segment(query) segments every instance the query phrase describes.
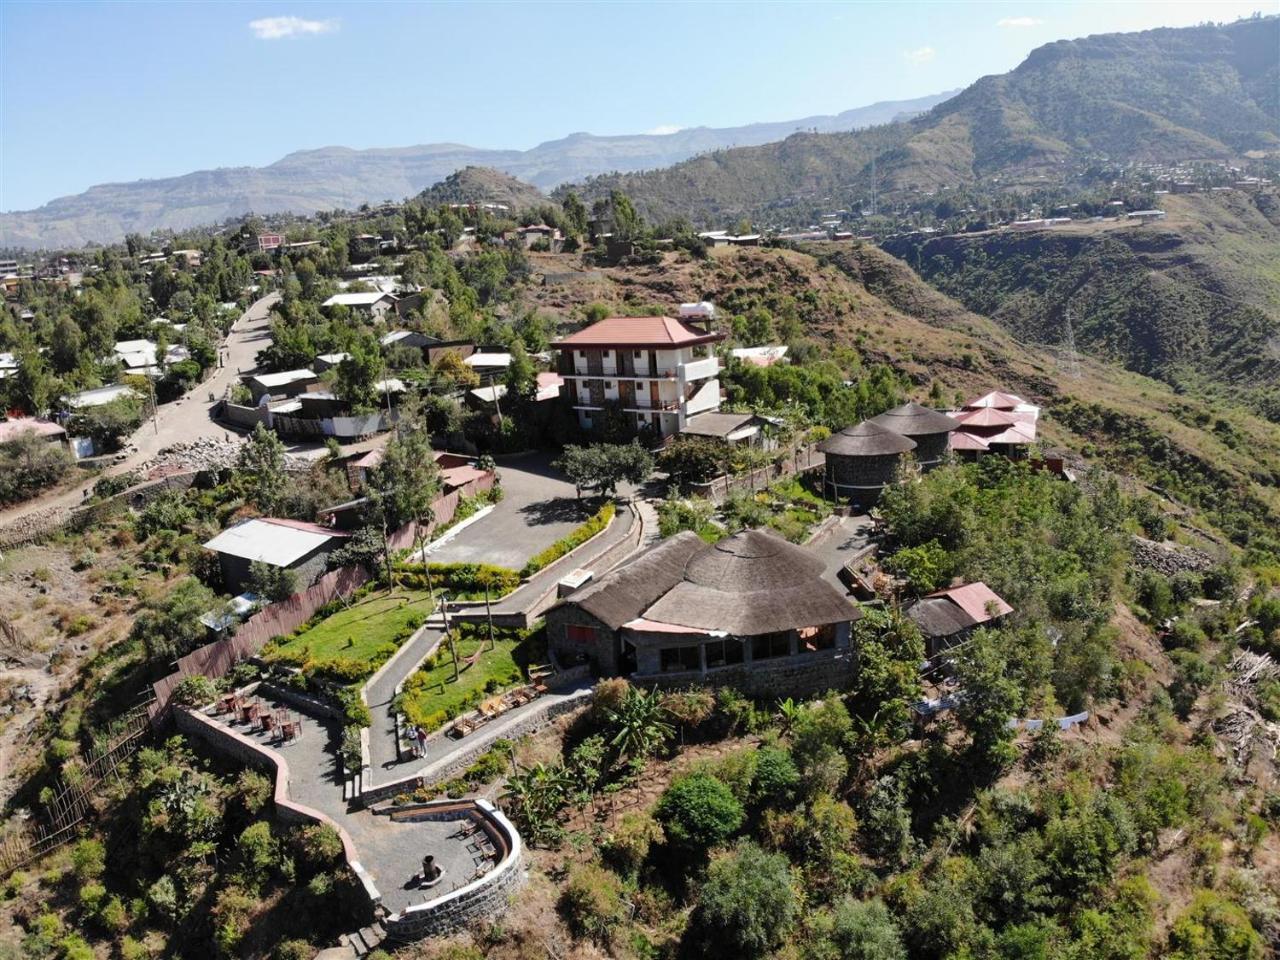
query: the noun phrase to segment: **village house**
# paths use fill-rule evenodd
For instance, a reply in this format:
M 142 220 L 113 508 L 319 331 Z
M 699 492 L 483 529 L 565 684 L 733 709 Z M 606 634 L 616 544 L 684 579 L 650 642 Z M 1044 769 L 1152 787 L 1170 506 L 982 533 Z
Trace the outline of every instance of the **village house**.
M 915 444 L 914 456 L 921 469 L 927 471 L 942 463 L 947 455 L 949 436 L 961 426 L 958 421 L 944 414 L 913 402 L 908 402 L 872 418 L 867 422 L 912 440 Z
M 255 405 L 264 397 L 275 399 L 291 398 L 319 387 L 319 376 L 310 368 L 272 373 L 243 376 L 243 381 L 250 391 Z
M 190 352 L 185 346 L 171 345 L 166 348 L 162 364 L 157 362 L 158 346 L 154 341 L 146 339 L 117 342 L 114 347 L 114 357 L 122 366 L 126 374 L 147 376 L 155 378 L 163 376 L 164 370 L 168 365 L 190 358 Z
M 993 623 L 1013 612 L 1013 608 L 981 581 L 935 592 L 917 601 L 906 610 L 906 614 L 920 629 L 926 643 L 926 654 L 931 657 L 961 641 L 979 626 Z
M 545 224 L 536 224 L 518 228 L 510 236 L 510 242 L 524 250 L 531 250 L 541 242 L 545 242 L 547 252 L 558 253 L 563 246 L 563 235 L 559 229 Z
M 847 502 L 865 508 L 875 505 L 885 487 L 897 481 L 903 455 L 915 452 L 917 445 L 915 441 L 870 421 L 866 421 L 833 434 L 817 447 L 825 456 L 824 494 L 839 502 Z
M 255 562 L 293 571 L 297 575 L 299 589 L 305 588 L 325 572 L 328 554 L 342 545 L 351 534 L 310 523 L 284 519 L 263 517 L 247 519 L 227 528 L 202 546 L 217 554 L 225 588 L 230 592 L 238 592 L 248 585 L 251 565 Z
M 720 409 L 719 361 L 711 347 L 724 339 L 724 334 L 712 331 L 708 321 L 651 316 L 647 317 L 608 317 L 553 344 L 560 351 L 559 372 L 566 382 L 569 403 L 576 412 L 581 426 L 589 431 L 610 405 L 633 419 L 638 429 L 647 426 L 663 438 L 681 432 L 694 415 Z
M 58 443 L 64 446 L 68 445 L 67 433 L 63 427 L 55 423 L 41 419 L 26 417 L 0 421 L 0 445 L 14 442 L 28 435 L 37 437 L 49 443 Z
M 764 430 L 769 424 L 768 420 L 753 413 L 713 412 L 698 413 L 688 419 L 682 431 L 682 436 L 693 436 L 720 441 L 732 445 L 742 445 L 770 449 L 774 445 Z
M 824 565 L 816 556 L 766 530 L 745 530 L 709 546 L 694 532 L 684 531 L 655 545 L 637 559 L 570 593 L 546 614 L 549 651 L 561 669 L 586 663 L 597 676 L 628 676 L 635 682 L 675 686 L 702 682 L 736 687 L 755 697 L 816 693 L 850 680 L 857 663 L 851 647 L 852 623 L 861 617 L 860 610 L 823 577 Z
M 396 313 L 396 299 L 394 295 L 379 291 L 346 293 L 335 294 L 321 304 L 322 308 L 328 309 L 337 306 L 345 306 L 354 313 L 364 314 L 374 319 L 385 319 L 389 313 Z
M 960 424 L 949 437 L 949 448 L 963 459 L 975 459 L 986 453 L 998 453 L 1013 459 L 1024 459 L 1036 440 L 1038 419 L 1040 408 L 1015 395 L 998 391 L 992 391 L 982 396 L 969 400 L 960 411 L 952 411 L 949 416 Z
M 92 389 L 69 395 L 63 399 L 67 407 L 77 410 L 93 408 L 106 405 L 122 398 L 140 396 L 133 388 L 125 384 L 114 384 Z

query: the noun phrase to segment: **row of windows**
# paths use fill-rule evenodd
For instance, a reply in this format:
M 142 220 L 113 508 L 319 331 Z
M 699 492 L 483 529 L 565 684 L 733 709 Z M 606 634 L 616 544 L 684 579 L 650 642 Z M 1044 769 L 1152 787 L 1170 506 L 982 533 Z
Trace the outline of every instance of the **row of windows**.
M 707 669 L 740 664 L 744 661 L 744 642 L 731 638 L 709 642 L 698 646 L 660 648 L 660 669 L 664 672 L 698 671 L 702 668 L 700 651 L 705 650 Z M 759 661 L 791 655 L 791 632 L 784 631 L 750 637 L 752 661 Z M 835 627 L 829 626 L 805 628 L 797 632 L 799 653 L 835 648 Z

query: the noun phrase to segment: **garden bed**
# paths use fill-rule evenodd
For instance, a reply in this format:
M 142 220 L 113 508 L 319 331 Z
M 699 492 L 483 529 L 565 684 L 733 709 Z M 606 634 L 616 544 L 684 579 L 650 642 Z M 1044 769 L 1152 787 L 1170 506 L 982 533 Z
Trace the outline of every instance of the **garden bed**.
M 458 716 L 478 706 L 485 700 L 526 682 L 529 666 L 540 659 L 545 641 L 542 627 L 527 631 L 495 629 L 495 648 L 490 651 L 487 628 L 484 624 L 459 624 L 454 629 L 459 666 L 459 677 L 454 680 L 454 666 L 449 644 L 445 642 L 404 684 L 398 707 L 409 723 L 421 726 L 430 734 Z

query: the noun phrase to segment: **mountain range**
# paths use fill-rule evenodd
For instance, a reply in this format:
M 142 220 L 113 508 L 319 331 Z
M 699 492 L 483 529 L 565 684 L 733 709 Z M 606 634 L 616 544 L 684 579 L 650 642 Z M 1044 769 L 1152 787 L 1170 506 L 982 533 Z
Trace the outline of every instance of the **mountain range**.
M 1280 150 L 1280 17 L 1268 16 L 1217 25 L 1096 36 L 1054 42 L 1035 49 L 1014 71 L 985 77 L 926 112 L 905 122 L 845 133 L 797 133 L 780 142 L 704 154 L 662 170 L 598 176 L 574 188 L 591 199 L 622 188 L 642 213 L 657 221 L 681 214 L 701 224 L 722 226 L 741 214 L 757 216 L 774 208 L 847 201 L 853 193 L 869 194 L 873 178 L 881 195 L 901 190 L 933 190 L 999 179 L 1002 186 L 1060 178 L 1065 165 L 1092 160 L 1167 162 L 1198 159 L 1226 160 Z
M 695 127 L 671 133 L 605 136 L 577 133 L 524 150 L 485 149 L 450 143 L 359 150 L 336 146 L 294 152 L 265 167 L 237 167 L 198 171 L 176 177 L 97 185 L 80 194 L 55 199 L 35 210 L 0 214 L 0 247 L 57 248 L 117 241 L 129 232 L 146 234 L 158 229 L 181 230 L 215 223 L 247 213 L 295 212 L 303 214 L 406 198 L 468 166 L 487 166 L 512 174 L 546 191 L 568 181 L 612 171 L 624 172 L 668 166 L 704 152 L 776 141 L 799 130 L 824 132 L 859 129 L 905 119 L 931 108 L 956 91 L 908 100 L 880 102 L 836 114 L 726 128 Z

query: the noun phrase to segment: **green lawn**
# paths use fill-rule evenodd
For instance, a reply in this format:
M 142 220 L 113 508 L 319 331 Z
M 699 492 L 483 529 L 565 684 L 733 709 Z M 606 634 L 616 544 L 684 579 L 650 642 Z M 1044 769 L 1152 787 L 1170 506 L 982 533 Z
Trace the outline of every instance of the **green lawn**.
M 433 607 L 426 591 L 398 588 L 390 593 L 384 590 L 375 591 L 361 597 L 350 605 L 299 634 L 272 645 L 268 654 L 270 658 L 289 661 L 328 660 L 335 658 L 358 661 L 372 660 L 380 649 L 389 644 L 397 646 L 425 621 Z
M 429 732 L 443 726 L 451 719 L 477 706 L 487 697 L 522 683 L 524 676 L 521 664 L 523 659 L 522 641 L 509 636 L 497 638 L 495 649 L 489 651 L 487 638 L 482 633 L 457 640 L 458 657 L 463 661 L 480 650 L 478 661 L 463 670 L 457 680 L 453 679 L 454 668 L 448 645 L 443 643 L 435 656 L 405 682 L 401 708 L 408 721 L 422 726 Z

